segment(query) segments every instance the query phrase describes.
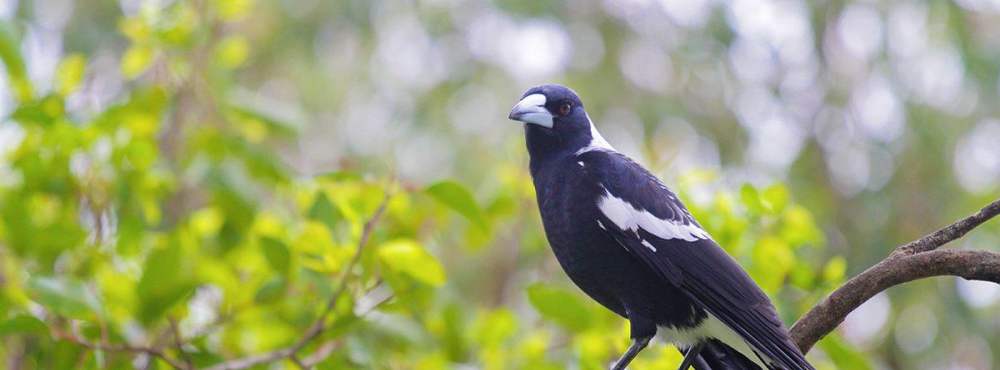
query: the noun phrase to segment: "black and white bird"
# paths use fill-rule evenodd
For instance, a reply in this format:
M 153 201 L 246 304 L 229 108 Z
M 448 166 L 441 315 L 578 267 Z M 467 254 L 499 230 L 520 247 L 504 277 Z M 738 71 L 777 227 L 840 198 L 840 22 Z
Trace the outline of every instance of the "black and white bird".
M 685 354 L 681 369 L 693 366 L 697 369 L 813 369 L 792 341 L 769 299 L 742 268 L 702 228 L 674 193 L 646 169 L 616 150 L 599 134 L 576 93 L 561 85 L 542 85 L 528 90 L 510 112 L 509 118 L 525 123 L 526 142 L 530 157 L 530 170 L 546 235 L 557 259 L 572 281 L 603 306 L 629 320 L 631 343 L 627 351 L 613 366 L 614 370 L 624 369 L 655 335 L 674 344 Z

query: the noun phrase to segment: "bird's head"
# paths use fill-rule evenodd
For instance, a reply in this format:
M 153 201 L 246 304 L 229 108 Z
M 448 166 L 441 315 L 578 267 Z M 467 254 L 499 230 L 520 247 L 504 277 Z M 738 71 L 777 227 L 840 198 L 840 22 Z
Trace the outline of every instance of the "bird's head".
M 547 84 L 531 88 L 524 93 L 518 103 L 514 106 L 509 115 L 509 119 L 525 123 L 529 150 L 534 151 L 571 150 L 575 151 L 596 143 L 602 146 L 607 146 L 606 142 L 597 132 L 585 110 L 582 102 L 575 92 L 564 86 L 553 84 Z
M 570 89 L 561 85 L 550 84 L 533 87 L 525 92 L 518 103 L 514 106 L 509 115 L 509 119 L 529 124 L 534 124 L 549 129 L 555 129 L 576 124 L 581 124 L 586 128 L 588 121 L 582 103 L 576 93 Z

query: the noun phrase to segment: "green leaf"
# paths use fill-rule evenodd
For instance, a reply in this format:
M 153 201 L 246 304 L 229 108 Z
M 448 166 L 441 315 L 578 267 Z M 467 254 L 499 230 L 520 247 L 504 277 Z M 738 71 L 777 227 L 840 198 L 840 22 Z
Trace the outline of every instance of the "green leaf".
M 83 78 L 87 61 L 81 54 L 74 54 L 65 58 L 60 64 L 57 69 L 56 78 L 56 90 L 63 96 L 68 95 L 76 90 L 79 86 Z
M 816 224 L 810 211 L 800 205 L 793 204 L 787 207 L 781 215 L 783 224 L 781 232 L 782 237 L 794 246 L 821 242 L 824 237 Z
M 336 225 L 336 220 L 343 218 L 324 191 L 319 191 L 316 195 L 315 199 L 309 209 L 308 214 L 309 218 L 322 222 L 332 231 Z
M 846 369 L 869 370 L 873 368 L 864 354 L 859 352 L 843 342 L 837 334 L 829 335 L 819 342 L 820 346 L 827 354 L 836 366 L 835 367 L 841 369 Z
M 752 251 L 753 269 L 752 267 L 753 276 L 759 285 L 767 292 L 772 293 L 780 289 L 785 279 L 787 274 L 796 263 L 796 258 L 791 247 L 783 239 L 767 236 L 762 238 L 757 242 Z
M 15 110 L 11 113 L 11 117 L 20 122 L 36 124 L 51 129 L 50 134 L 54 138 L 58 138 L 69 142 L 75 139 L 73 132 L 60 132 L 52 128 L 63 119 L 65 111 L 64 102 L 61 96 L 54 95 L 50 95 L 43 98 L 19 104 Z
M 132 46 L 122 55 L 121 66 L 122 74 L 127 78 L 132 79 L 138 76 L 150 66 L 154 58 L 154 50 L 148 47 L 140 46 Z
M 742 185 L 740 191 L 740 199 L 750 212 L 754 214 L 759 214 L 766 210 L 758 191 L 753 185 L 748 183 Z
M 155 250 L 147 257 L 140 280 L 136 288 L 140 301 L 140 307 L 139 318 L 141 322 L 148 324 L 159 318 L 173 306 L 192 293 L 196 285 L 190 276 L 190 272 L 184 263 L 179 245 L 171 245 Z
M 287 289 L 286 279 L 279 276 L 269 280 L 263 284 L 261 286 L 256 293 L 254 299 L 255 303 L 272 303 L 284 297 L 286 293 Z
M 793 266 L 793 267 L 789 273 L 789 280 L 794 286 L 807 291 L 812 290 L 816 280 L 816 274 L 815 267 L 809 264 L 801 263 Z
M 786 187 L 783 184 L 777 183 L 766 188 L 761 196 L 772 212 L 778 213 L 782 212 L 789 203 L 790 196 Z
M 25 102 L 31 99 L 33 95 L 32 88 L 27 72 L 25 64 L 20 52 L 19 43 L 14 31 L 8 22 L 4 21 L 0 21 L 0 59 L 3 62 L 12 88 L 18 101 Z
M 220 41 L 216 51 L 216 55 L 217 61 L 227 68 L 236 68 L 245 62 L 250 53 L 250 46 L 245 36 L 237 34 L 226 38 Z
M 389 242 L 379 247 L 378 254 L 380 261 L 393 271 L 407 275 L 420 282 L 433 286 L 441 286 L 446 280 L 445 271 L 436 258 L 424 250 L 419 244 L 411 240 L 400 239 Z
M 0 322 L 0 337 L 15 334 L 43 334 L 47 332 L 47 327 L 43 322 L 32 316 L 24 314 L 20 314 Z
M 500 308 L 493 311 L 485 312 L 477 318 L 472 328 L 473 338 L 480 344 L 487 347 L 499 345 L 511 338 L 516 333 L 517 327 L 517 317 L 508 309 Z
M 363 179 L 362 175 L 356 172 L 347 170 L 339 170 L 321 174 L 316 176 L 316 180 L 328 181 L 336 183 L 341 182 L 358 182 Z
M 249 142 L 240 138 L 228 137 L 225 141 L 229 154 L 237 158 L 241 159 L 248 173 L 257 179 L 283 183 L 288 181 L 288 168 L 277 156 L 273 155 L 266 146 Z
M 93 314 L 100 313 L 100 305 L 96 297 L 87 290 L 84 284 L 78 281 L 49 277 L 34 277 L 29 279 L 28 284 L 29 294 L 41 305 L 63 316 L 78 319 L 86 319 L 91 318 Z
M 286 244 L 280 240 L 270 237 L 265 236 L 260 238 L 260 244 L 267 260 L 273 269 L 283 274 L 288 274 L 290 267 L 290 253 Z
M 846 259 L 842 256 L 835 256 L 829 260 L 829 261 L 823 269 L 823 277 L 824 281 L 832 283 L 838 283 L 842 281 L 845 275 L 847 267 Z
M 425 189 L 425 192 L 439 202 L 457 212 L 484 231 L 488 230 L 489 226 L 483 213 L 470 191 L 465 187 L 456 181 L 445 180 L 434 184 Z
M 547 319 L 553 321 L 571 331 L 578 332 L 590 327 L 592 322 L 591 312 L 578 295 L 563 289 L 541 283 L 535 283 L 527 287 L 528 299 L 538 312 Z
M 300 131 L 300 125 L 287 120 L 280 119 L 274 115 L 260 110 L 260 107 L 273 106 L 274 102 L 246 101 L 230 101 L 227 107 L 230 115 L 245 123 L 251 122 L 262 125 L 266 128 L 268 134 L 273 137 L 292 138 Z

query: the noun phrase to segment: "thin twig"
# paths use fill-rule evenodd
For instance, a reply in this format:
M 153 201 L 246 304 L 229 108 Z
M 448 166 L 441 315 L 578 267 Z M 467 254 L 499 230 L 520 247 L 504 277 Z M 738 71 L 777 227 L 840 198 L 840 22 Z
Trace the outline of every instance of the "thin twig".
M 333 351 L 341 346 L 343 342 L 341 338 L 337 338 L 325 342 L 319 345 L 313 353 L 301 358 L 299 366 L 308 370 L 331 355 Z M 363 318 L 372 312 L 376 311 L 380 307 L 392 300 L 396 295 L 396 293 L 389 293 L 361 311 L 357 311 L 358 306 L 355 306 L 355 315 L 359 318 Z M 366 289 L 363 297 L 371 296 L 377 290 L 383 286 L 383 282 L 379 281 L 372 286 Z
M 947 226 L 919 239 L 906 244 L 897 248 L 893 253 L 914 254 L 933 250 L 949 242 L 962 237 L 968 232 L 994 217 L 1000 214 L 1000 200 L 997 200 L 984 207 L 976 213 L 957 221 L 952 224 Z
M 173 340 L 174 345 L 179 354 L 180 358 L 184 361 L 185 369 L 189 370 L 193 370 L 194 366 L 192 361 L 189 355 L 184 351 L 182 339 L 181 335 L 176 319 L 172 317 L 169 317 L 168 320 Z
M 342 345 L 343 341 L 338 339 L 336 340 L 331 340 L 324 342 L 318 346 L 318 349 L 311 354 L 302 359 L 301 363 L 304 368 L 309 369 L 316 365 L 328 357 L 338 348 Z
M 302 358 L 299 365 L 307 369 L 310 369 L 328 357 L 338 348 L 342 345 L 343 341 L 340 339 L 334 339 L 321 343 L 315 351 L 307 356 Z M 357 313 L 357 317 L 361 318 L 366 316 L 391 300 L 395 297 L 395 294 L 388 294 L 377 302 L 362 312 Z M 373 291 L 382 284 L 379 284 L 369 289 L 369 292 Z
M 254 303 L 253 301 L 249 301 L 234 306 L 226 312 L 218 314 L 212 321 L 200 327 L 195 329 L 186 337 L 181 340 L 182 344 L 187 344 L 213 332 L 227 323 L 241 313 L 242 310 L 253 307 Z
M 297 355 L 293 353 L 293 354 L 289 356 L 289 359 L 294 363 L 301 369 L 303 370 L 307 370 L 310 368 L 302 362 L 298 357 Z
M 128 352 L 147 355 L 159 358 L 173 367 L 181 370 L 185 369 L 184 365 L 168 356 L 161 350 L 154 347 L 126 344 L 98 343 L 91 342 L 83 338 L 71 333 L 63 331 L 53 327 L 51 332 L 55 338 L 68 341 L 85 348 L 92 350 L 97 350 L 111 352 Z
M 381 203 L 373 214 L 365 223 L 353 257 L 343 269 L 338 279 L 338 286 L 328 300 L 323 310 L 301 338 L 290 346 L 262 354 L 248 356 L 223 362 L 208 368 L 207 370 L 238 370 L 293 357 L 326 329 L 326 320 L 335 307 L 340 297 L 346 292 L 351 272 L 360 259 L 363 251 L 374 231 L 374 227 L 381 218 L 385 211 L 391 195 L 387 192 Z
M 804 353 L 840 324 L 847 315 L 876 294 L 896 285 L 919 279 L 935 276 L 952 275 L 971 280 L 982 280 L 1000 283 L 1000 254 L 987 251 L 953 250 L 935 250 L 941 246 L 959 238 L 1000 213 L 1000 199 L 991 203 L 976 213 L 921 238 L 896 248 L 888 257 L 849 280 L 814 307 L 795 323 L 790 330 L 791 337 Z

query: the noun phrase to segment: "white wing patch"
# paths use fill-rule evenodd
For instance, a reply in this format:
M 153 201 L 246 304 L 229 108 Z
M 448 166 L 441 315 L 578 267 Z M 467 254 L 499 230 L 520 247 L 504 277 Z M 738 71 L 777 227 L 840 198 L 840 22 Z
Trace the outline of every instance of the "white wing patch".
M 695 241 L 701 239 L 710 239 L 708 233 L 694 224 L 686 224 L 671 220 L 659 218 L 645 210 L 641 210 L 628 202 L 611 194 L 605 188 L 605 194 L 598 202 L 598 207 L 603 214 L 622 230 L 630 230 L 636 233 L 640 228 L 662 239 L 679 239 L 687 241 Z M 647 242 L 643 240 L 643 244 L 649 246 Z
M 645 240 L 641 240 L 642 245 L 643 245 L 650 249 L 651 251 L 655 252 L 658 250 L 652 244 Z

